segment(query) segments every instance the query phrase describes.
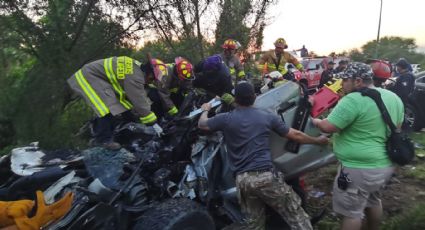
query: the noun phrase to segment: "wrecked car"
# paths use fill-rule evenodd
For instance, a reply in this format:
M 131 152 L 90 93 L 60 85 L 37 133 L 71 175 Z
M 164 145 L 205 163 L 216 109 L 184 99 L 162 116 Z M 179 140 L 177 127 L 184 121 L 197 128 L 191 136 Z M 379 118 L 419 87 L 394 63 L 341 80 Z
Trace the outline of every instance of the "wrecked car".
M 221 132 L 205 132 L 197 129 L 197 121 L 200 114 L 197 110 L 201 102 L 192 95 L 183 105 L 182 111 L 193 111 L 183 114 L 180 118 L 161 124 L 164 129 L 164 135 L 160 137 L 149 127 L 133 123 L 124 124 L 116 130 L 115 139 L 122 144 L 123 148 L 115 151 L 97 147 L 81 151 L 60 150 L 44 152 L 35 145 L 14 149 L 12 153 L 1 158 L 0 163 L 0 200 L 7 201 L 23 199 L 35 199 L 34 195 L 37 190 L 43 191 L 46 203 L 55 202 L 67 192 L 72 192 L 74 196 L 71 208 L 65 215 L 42 226 L 45 229 L 213 229 L 240 222 L 244 219 L 238 203 L 234 177 L 229 165 L 228 154 Z M 273 161 L 276 168 L 284 173 L 286 180 L 296 178 L 302 174 L 317 169 L 335 161 L 335 157 L 328 147 L 307 144 L 299 145 L 274 134 L 270 137 Z M 318 136 L 320 131 L 312 125 L 306 100 L 307 94 L 301 90 L 300 85 L 294 82 L 288 82 L 257 97 L 254 106 L 277 114 L 288 124 L 313 136 Z M 219 102 L 213 101 L 216 113 L 222 109 Z

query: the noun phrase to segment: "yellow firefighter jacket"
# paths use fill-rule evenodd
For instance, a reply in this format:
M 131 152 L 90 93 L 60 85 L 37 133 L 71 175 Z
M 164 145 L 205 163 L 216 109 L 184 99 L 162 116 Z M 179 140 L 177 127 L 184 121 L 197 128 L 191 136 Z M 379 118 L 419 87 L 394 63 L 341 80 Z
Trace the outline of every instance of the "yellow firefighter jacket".
M 155 114 L 150 109 L 151 103 L 148 98 L 145 89 L 146 80 L 145 75 L 140 68 L 140 62 L 128 57 L 122 56 L 118 57 L 112 57 L 91 62 L 85 65 L 68 79 L 68 83 L 73 90 L 82 96 L 93 109 L 100 118 L 110 113 L 116 115 L 124 112 L 130 109 L 136 115 L 140 117 L 140 121 L 145 124 L 153 123 L 157 119 Z
M 283 75 L 285 75 L 288 71 L 285 66 L 286 63 L 292 63 L 297 69 L 301 70 L 303 67 L 301 63 L 294 57 L 289 53 L 285 51 L 281 54 L 280 58 L 277 57 L 275 52 L 274 50 L 270 50 L 263 54 L 259 61 L 259 64 L 257 65 L 257 69 L 263 74 L 269 73 L 273 71 L 278 71 Z

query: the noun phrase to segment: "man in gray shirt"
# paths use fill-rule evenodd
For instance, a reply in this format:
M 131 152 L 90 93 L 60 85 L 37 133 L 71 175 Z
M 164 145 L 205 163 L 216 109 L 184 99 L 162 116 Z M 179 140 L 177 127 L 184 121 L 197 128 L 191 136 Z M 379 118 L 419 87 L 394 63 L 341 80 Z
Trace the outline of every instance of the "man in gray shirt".
M 317 144 L 327 144 L 329 140 L 326 136 L 312 137 L 307 135 L 300 131 L 290 128 L 276 115 L 253 107 L 254 102 L 256 97 L 253 86 L 246 82 L 243 82 L 236 85 L 235 90 L 235 101 L 237 105 L 233 111 L 208 118 L 208 112 L 211 108 L 211 105 L 207 103 L 202 105 L 203 112 L 198 123 L 199 128 L 204 130 L 219 131 L 223 131 L 226 143 L 229 151 L 232 168 L 236 176 L 236 185 L 238 189 L 241 208 L 246 217 L 246 222 L 249 229 L 265 229 L 265 204 L 276 210 L 286 221 L 291 227 L 291 229 L 312 229 L 309 217 L 301 207 L 301 200 L 294 192 L 284 181 L 282 173 L 278 172 L 274 172 L 273 167 L 269 142 L 270 132 L 274 131 L 283 137 L 302 143 Z

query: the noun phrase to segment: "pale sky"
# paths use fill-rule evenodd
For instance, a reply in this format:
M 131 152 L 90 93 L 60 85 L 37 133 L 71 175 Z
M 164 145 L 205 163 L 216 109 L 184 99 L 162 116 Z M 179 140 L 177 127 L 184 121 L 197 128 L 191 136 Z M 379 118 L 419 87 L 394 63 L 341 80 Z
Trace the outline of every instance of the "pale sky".
M 333 51 L 338 52 L 355 48 L 359 48 L 367 42 L 373 40 L 377 37 L 380 4 L 380 0 L 278 0 L 277 5 L 271 8 L 268 15 L 273 17 L 264 32 L 263 50 L 273 48 L 273 42 L 279 37 L 284 37 L 289 46 L 288 50 L 299 49 L 304 44 L 308 50 L 321 55 L 326 55 Z M 407 37 L 416 39 L 416 44 L 421 47 L 422 52 L 425 52 L 425 0 L 383 0 L 382 17 L 380 33 L 380 37 L 389 36 L 394 36 Z

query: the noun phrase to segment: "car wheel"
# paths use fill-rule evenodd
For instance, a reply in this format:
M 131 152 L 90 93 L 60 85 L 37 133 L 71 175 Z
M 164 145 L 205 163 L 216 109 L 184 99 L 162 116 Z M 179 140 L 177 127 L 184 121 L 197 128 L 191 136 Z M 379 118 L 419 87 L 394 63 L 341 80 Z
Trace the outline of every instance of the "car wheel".
M 405 128 L 409 129 L 407 130 L 420 131 L 422 128 L 422 126 L 419 120 L 419 115 L 417 110 L 414 106 L 410 104 L 406 104 L 405 108 L 404 123 Z
M 133 230 L 141 230 L 143 229 L 156 230 L 214 230 L 215 226 L 214 221 L 205 208 L 193 201 L 185 198 L 178 199 L 169 199 L 159 204 L 151 209 L 144 212 L 133 228 Z

